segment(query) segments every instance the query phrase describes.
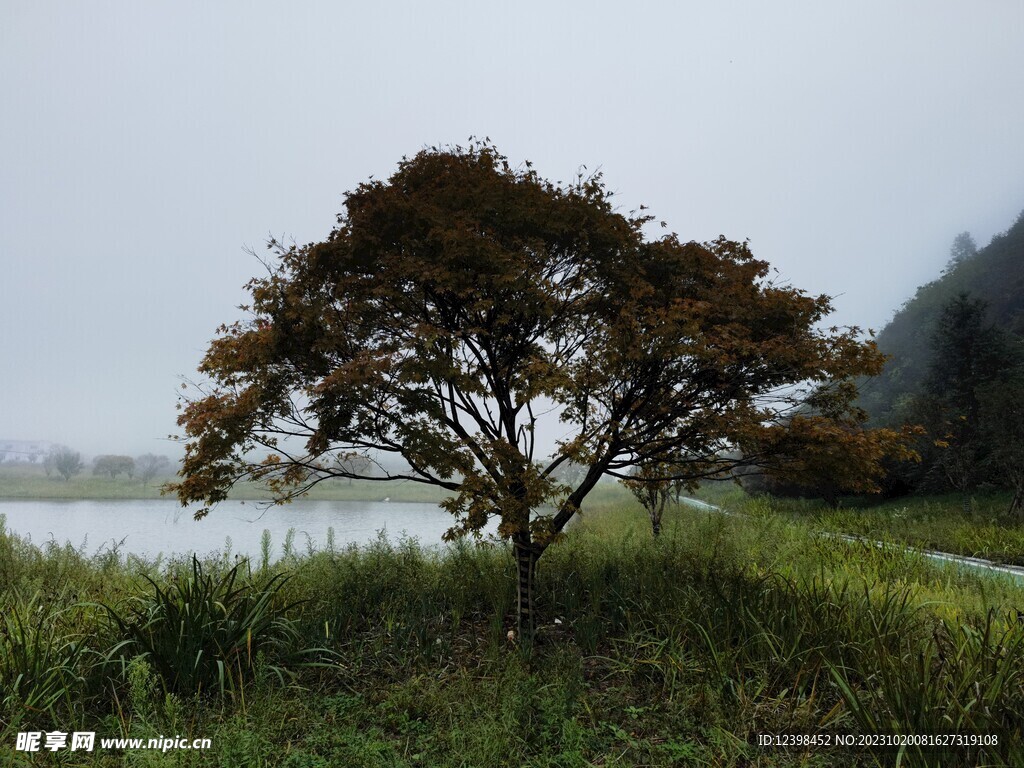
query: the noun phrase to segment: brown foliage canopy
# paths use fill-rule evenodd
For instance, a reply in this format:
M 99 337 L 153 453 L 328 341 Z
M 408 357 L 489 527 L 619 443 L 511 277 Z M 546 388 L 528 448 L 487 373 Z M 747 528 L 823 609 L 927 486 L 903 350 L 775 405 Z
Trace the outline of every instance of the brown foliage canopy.
M 179 422 L 188 437 L 181 481 L 174 486 L 181 502 L 216 503 L 239 479 L 265 479 L 283 499 L 327 477 L 352 477 L 351 465 L 334 459 L 354 453 L 401 457 L 409 469 L 390 473 L 376 467 L 372 479 L 403 479 L 447 487 L 459 531 L 478 531 L 492 515 L 500 515 L 502 535 L 527 537 L 541 550 L 566 523 L 603 474 L 626 477 L 634 464 L 667 461 L 679 479 L 709 476 L 736 464 L 767 461 L 771 436 L 809 389 L 880 371 L 882 357 L 855 329 L 820 331 L 817 324 L 830 310 L 829 300 L 766 281 L 768 265 L 753 258 L 746 244 L 722 239 L 707 243 L 683 242 L 674 235 L 649 240 L 643 233 L 650 217 L 617 213 L 599 175 L 581 175 L 565 186 L 544 180 L 528 165 L 515 168 L 489 144 L 472 144 L 469 148 L 429 149 L 402 161 L 390 180 L 366 182 L 347 195 L 337 226 L 324 242 L 286 248 L 272 241 L 276 256 L 268 276 L 251 281 L 251 319 L 222 328 L 199 369 L 211 379 L 201 396 L 186 401 Z M 552 458 L 535 441 L 536 426 L 544 411 L 557 412 L 567 435 Z M 587 468 L 570 486 L 556 480 L 558 466 L 570 461 Z M 553 504 L 553 514 L 538 515 L 541 503 Z M 271 452 L 261 461 L 250 458 L 260 448 Z

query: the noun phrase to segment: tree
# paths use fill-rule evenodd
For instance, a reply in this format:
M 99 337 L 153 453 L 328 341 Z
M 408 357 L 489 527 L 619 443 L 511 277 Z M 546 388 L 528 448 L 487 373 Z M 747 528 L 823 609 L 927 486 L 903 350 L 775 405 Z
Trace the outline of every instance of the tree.
M 93 475 L 109 475 L 110 479 L 115 479 L 119 474 L 124 473 L 131 479 L 135 470 L 134 460 L 130 456 L 114 455 L 102 455 L 95 458 L 93 468 Z
M 992 381 L 979 387 L 977 393 L 979 401 L 981 435 L 988 445 L 987 463 L 998 483 L 1009 487 L 1014 491 L 1007 513 L 1024 517 L 1024 367 L 1019 365 Z
M 147 484 L 152 480 L 165 468 L 171 463 L 166 456 L 148 453 L 140 456 L 135 460 L 136 471 L 143 484 Z
M 668 479 L 673 473 L 670 465 L 663 463 L 658 464 L 644 464 L 634 469 L 632 476 L 621 481 L 647 512 L 651 523 L 653 536 L 660 537 L 661 523 L 664 511 L 675 490 L 673 481 Z M 678 492 L 675 498 L 678 502 Z
M 928 393 L 942 397 L 976 422 L 977 410 L 976 387 L 1003 372 L 1012 361 L 1012 351 L 1005 333 L 996 326 L 986 321 L 987 303 L 981 299 L 971 299 L 967 293 L 961 293 L 946 304 L 933 330 L 931 340 L 932 355 L 925 384 Z
M 762 450 L 771 452 L 775 459 L 759 478 L 743 483 L 748 489 L 761 487 L 775 494 L 818 497 L 834 508 L 839 507 L 840 495 L 844 493 L 880 493 L 887 462 L 920 462 L 920 457 L 910 446 L 920 429 L 909 425 L 898 431 L 886 428 L 870 430 L 864 428 L 866 413 L 853 411 L 841 417 L 812 410 L 796 414 L 787 424 L 767 432 Z
M 80 473 L 84 466 L 80 453 L 76 452 L 65 446 L 55 446 L 49 453 L 47 458 L 50 465 L 67 483 L 71 477 Z
M 562 461 L 556 469 L 552 471 L 550 476 L 559 483 L 574 487 L 584 478 L 588 467 L 576 463 L 572 461 Z M 549 463 L 556 461 L 560 456 L 556 453 L 546 458 L 546 462 Z
M 442 505 L 456 517 L 450 536 L 477 533 L 495 516 L 501 536 L 511 541 L 519 578 L 518 618 L 521 638 L 532 637 L 535 566 L 604 474 L 623 479 L 634 465 L 675 458 L 672 480 L 698 478 L 770 458 L 754 446 L 804 394 L 804 386 L 879 372 L 882 355 L 854 329 L 821 331 L 817 323 L 831 311 L 829 299 L 767 282 L 768 264 L 754 259 L 746 244 L 720 238 L 710 243 L 682 242 L 675 234 L 649 241 L 643 231 L 651 217 L 616 213 L 600 175 L 582 174 L 566 186 L 544 180 L 528 165 L 516 168 L 487 143 L 466 148 L 426 150 L 402 161 L 390 180 L 365 182 L 347 195 L 337 226 L 325 241 L 300 247 L 272 242 L 268 276 L 250 281 L 250 318 L 220 329 L 199 369 L 209 380 L 181 404 L 186 453 L 175 489 L 181 503 L 202 502 L 201 518 L 241 479 L 264 480 L 279 500 L 289 499 L 328 477 L 404 480 L 440 486 L 453 494 Z M 354 451 L 402 458 L 408 469 L 359 476 L 333 459 Z M 539 461 L 535 431 L 542 412 L 556 409 L 565 435 L 551 461 Z M 554 475 L 568 461 L 587 468 L 579 480 L 563 484 Z
M 907 425 L 898 430 L 889 428 L 866 429 L 869 417 L 866 411 L 856 405 L 859 394 L 854 382 L 843 382 L 833 386 L 823 386 L 812 392 L 787 420 L 764 431 L 760 450 L 775 457 L 772 464 L 760 472 L 745 472 L 741 485 L 750 493 L 764 491 L 783 496 L 819 497 L 835 509 L 843 493 L 873 494 L 881 492 L 889 468 L 895 463 L 917 463 L 921 457 L 910 447 L 921 428 Z
M 944 271 L 948 273 L 952 271 L 961 264 L 977 255 L 978 251 L 977 245 L 969 232 L 965 231 L 959 234 L 955 237 L 950 249 L 950 257 L 948 262 Z
M 335 461 L 339 467 L 348 477 L 350 486 L 354 477 L 365 476 L 371 469 L 373 465 L 373 461 L 367 456 L 363 454 L 354 452 L 340 454 L 335 457 Z
M 962 493 L 965 511 L 969 510 L 969 493 L 983 477 L 988 443 L 980 431 L 981 406 L 978 395 L 979 389 L 993 382 L 1014 363 L 1014 353 L 1005 333 L 985 320 L 987 303 L 961 293 L 947 304 L 934 328 L 931 341 L 932 355 L 924 391 L 916 400 L 911 412 L 927 428 L 930 444 L 922 446 L 922 453 L 928 462 L 929 469 L 926 482 L 936 489 L 945 485 Z

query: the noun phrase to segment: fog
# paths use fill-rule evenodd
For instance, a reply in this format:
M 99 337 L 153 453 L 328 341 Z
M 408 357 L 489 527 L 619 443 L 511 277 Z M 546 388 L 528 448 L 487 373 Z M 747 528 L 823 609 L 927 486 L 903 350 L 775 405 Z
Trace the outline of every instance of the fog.
M 773 263 L 780 278 L 804 290 L 836 296 L 834 323 L 880 328 L 918 285 L 939 276 L 954 235 L 968 229 L 982 246 L 1024 210 L 1024 4 L 943 2 L 773 3 L 516 3 L 493 9 L 477 3 L 61 3 L 7 0 L 0 11 L 0 130 L 4 159 L 0 167 L 0 439 L 60 441 L 88 453 L 171 453 L 179 377 L 192 375 L 217 325 L 237 318 L 245 282 L 263 269 L 246 249 L 260 249 L 269 235 L 310 242 L 328 234 L 345 192 L 370 176 L 387 177 L 400 157 L 430 145 L 464 142 L 471 135 L 490 137 L 514 163 L 529 159 L 548 179 L 569 179 L 580 166 L 601 170 L 626 212 L 642 203 L 685 239 L 749 238 L 754 254 Z

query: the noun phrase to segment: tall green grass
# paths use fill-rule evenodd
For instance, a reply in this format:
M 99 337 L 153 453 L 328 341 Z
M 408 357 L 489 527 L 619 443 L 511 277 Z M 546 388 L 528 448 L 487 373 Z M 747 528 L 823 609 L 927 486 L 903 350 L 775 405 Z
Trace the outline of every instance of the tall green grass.
M 726 492 L 710 488 L 701 495 L 730 510 L 756 514 L 772 514 L 803 522 L 816 529 L 887 540 L 914 547 L 983 558 L 1010 564 L 1024 565 L 1024 522 L 1018 517 L 1004 514 L 1010 499 L 1005 492 L 978 493 L 972 500 L 970 513 L 964 514 L 961 496 L 957 495 L 908 497 L 890 500 L 850 499 L 840 508 L 834 509 L 817 500 L 781 499 L 767 496 L 749 497 L 737 490 Z
M 81 687 L 80 670 L 84 661 L 85 646 L 81 639 L 70 634 L 64 615 L 71 610 L 46 602 L 38 592 L 26 597 L 7 591 L 0 599 L 4 609 L 0 618 L 0 716 L 13 726 L 25 721 L 30 716 L 55 726 L 62 716 L 68 716 L 75 708 L 75 694 Z
M 4 616 L 43 616 L 19 635 L 27 655 L 0 648 L 19 668 L 60 670 L 26 708 L 26 693 L 4 702 L 1 738 L 12 743 L 14 730 L 73 721 L 108 735 L 181 732 L 214 738 L 214 752 L 174 755 L 180 765 L 623 765 L 895 765 L 896 751 L 763 750 L 755 745 L 757 733 L 916 733 L 954 729 L 1000 735 L 1000 745 L 970 750 L 910 750 L 901 757 L 905 765 L 1015 765 L 1024 701 L 1021 631 L 1011 613 L 1024 595 L 1014 584 L 946 570 L 918 556 L 813 536 L 813 526 L 768 514 L 743 519 L 674 509 L 656 542 L 639 506 L 615 506 L 612 498 L 589 511 L 539 562 L 538 643 L 528 655 L 505 635 L 514 624 L 514 565 L 505 546 L 464 543 L 443 550 L 407 540 L 301 554 L 250 564 L 230 560 L 143 563 L 114 554 L 92 559 L 70 547 L 40 550 L 7 533 L 0 535 L 0 566 L 14 587 L 0 594 Z M 120 764 L 113 755 L 95 757 L 93 765 Z
M 1015 620 L 1008 622 L 991 612 L 981 624 L 953 624 L 945 620 L 932 627 L 930 636 L 901 638 L 897 647 L 852 658 L 850 666 L 832 668 L 832 675 L 856 723 L 867 732 L 907 734 L 956 734 L 997 737 L 1002 747 L 997 753 L 1011 765 L 1024 765 L 1024 748 L 1021 743 L 1024 714 L 1020 700 L 1024 687 L 1024 628 Z M 900 751 L 918 765 L 948 765 L 946 757 L 927 748 L 911 744 Z M 986 758 L 992 751 L 975 747 L 961 750 L 960 761 Z

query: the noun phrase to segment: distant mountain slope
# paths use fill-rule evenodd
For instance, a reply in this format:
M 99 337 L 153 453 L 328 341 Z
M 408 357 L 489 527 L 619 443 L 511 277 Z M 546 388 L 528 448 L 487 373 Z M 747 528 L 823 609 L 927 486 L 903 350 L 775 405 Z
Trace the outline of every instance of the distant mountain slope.
M 914 297 L 906 302 L 876 338 L 880 350 L 891 357 L 882 375 L 861 385 L 861 402 L 875 423 L 887 423 L 903 398 L 919 391 L 928 370 L 933 328 L 945 305 L 961 292 L 988 302 L 989 320 L 1024 340 L 1024 212 L 1007 232 L 994 237 L 989 245 L 950 264 L 940 278 L 919 288 Z

